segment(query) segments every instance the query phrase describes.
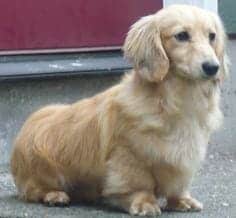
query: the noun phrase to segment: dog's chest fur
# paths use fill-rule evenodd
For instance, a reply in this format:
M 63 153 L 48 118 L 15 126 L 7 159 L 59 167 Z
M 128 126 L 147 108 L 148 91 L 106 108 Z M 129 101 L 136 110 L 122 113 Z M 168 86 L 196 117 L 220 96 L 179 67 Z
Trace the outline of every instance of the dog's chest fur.
M 204 158 L 209 137 L 209 131 L 204 127 L 200 126 L 198 118 L 193 116 L 186 116 L 182 117 L 174 117 L 169 124 L 165 128 L 162 132 L 150 129 L 146 131 L 138 133 L 133 133 L 131 136 L 138 148 L 142 148 L 139 153 L 143 152 L 143 153 L 147 161 L 148 159 L 151 165 L 159 164 L 161 162 L 173 166 L 182 170 L 186 170 L 191 172 L 196 169 Z
M 142 117 L 137 125 L 137 129 L 132 130 L 129 135 L 129 139 L 135 147 L 136 152 L 138 152 L 141 158 L 143 158 L 152 169 L 160 189 L 166 194 L 172 194 L 185 188 L 189 185 L 193 175 L 199 167 L 205 156 L 207 146 L 210 134 L 219 124 L 221 119 L 221 113 L 218 104 L 218 90 L 213 87 L 206 86 L 186 87 L 186 90 L 180 93 L 176 90 L 172 90 L 169 95 L 165 96 L 168 100 L 164 109 L 169 113 L 164 115 L 151 113 Z

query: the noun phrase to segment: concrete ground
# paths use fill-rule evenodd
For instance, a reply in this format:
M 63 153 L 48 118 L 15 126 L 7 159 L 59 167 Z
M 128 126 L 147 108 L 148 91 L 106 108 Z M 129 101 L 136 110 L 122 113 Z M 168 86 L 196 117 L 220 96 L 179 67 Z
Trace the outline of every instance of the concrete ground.
M 118 81 L 118 77 L 110 76 L 93 77 L 81 77 L 69 79 L 34 81 L 8 82 L 3 82 L 0 86 L 0 188 L 0 217 L 51 217 L 59 218 L 66 217 L 79 217 L 83 218 L 90 217 L 113 217 L 121 218 L 130 216 L 122 212 L 113 210 L 103 205 L 83 205 L 79 204 L 63 208 L 58 208 L 54 207 L 50 208 L 39 204 L 33 204 L 25 203 L 17 199 L 16 192 L 13 182 L 8 169 L 9 157 L 12 141 L 16 133 L 27 115 L 39 107 L 54 102 L 72 102 L 76 100 L 93 94 L 105 88 Z M 224 112 L 225 118 L 224 126 L 212 138 L 210 142 L 208 154 L 205 162 L 199 174 L 196 178 L 192 187 L 193 196 L 204 203 L 204 210 L 199 213 L 180 213 L 164 212 L 161 217 L 186 218 L 184 217 L 203 218 L 236 218 L 236 115 L 236 68 L 233 66 L 236 61 L 236 41 L 229 41 L 229 53 L 232 63 L 230 79 L 226 81 L 222 90 L 222 108 Z

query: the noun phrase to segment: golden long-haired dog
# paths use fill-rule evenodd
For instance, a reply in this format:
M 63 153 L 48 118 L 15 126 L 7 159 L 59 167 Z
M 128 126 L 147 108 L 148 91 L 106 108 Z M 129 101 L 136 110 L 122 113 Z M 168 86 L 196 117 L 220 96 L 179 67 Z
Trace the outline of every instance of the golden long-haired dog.
M 134 215 L 154 215 L 162 213 L 157 198 L 164 197 L 167 201 L 166 209 L 173 210 L 189 211 L 202 209 L 202 204 L 196 200 L 192 198 L 188 190 L 194 176 L 204 158 L 210 134 L 220 126 L 222 115 L 219 106 L 219 84 L 227 74 L 227 65 L 225 51 L 225 34 L 220 19 L 214 14 L 193 6 L 175 5 L 162 10 L 155 14 L 141 18 L 131 28 L 127 36 L 124 46 L 124 53 L 131 61 L 133 65 L 133 70 L 125 76 L 121 83 L 91 98 L 85 99 L 71 105 L 52 105 L 41 109 L 28 118 L 17 137 L 11 159 L 11 169 L 20 197 L 28 201 L 43 202 L 51 205 L 66 204 L 73 200 L 92 201 L 100 197 L 104 198 L 110 203 Z

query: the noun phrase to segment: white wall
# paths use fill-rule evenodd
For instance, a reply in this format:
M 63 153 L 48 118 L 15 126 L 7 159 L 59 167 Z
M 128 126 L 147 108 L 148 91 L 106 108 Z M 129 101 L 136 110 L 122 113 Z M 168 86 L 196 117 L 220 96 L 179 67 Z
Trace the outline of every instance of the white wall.
M 166 7 L 172 4 L 189 4 L 198 6 L 203 8 L 214 12 L 217 13 L 218 5 L 218 1 L 216 0 L 163 0 L 163 4 L 165 8 Z

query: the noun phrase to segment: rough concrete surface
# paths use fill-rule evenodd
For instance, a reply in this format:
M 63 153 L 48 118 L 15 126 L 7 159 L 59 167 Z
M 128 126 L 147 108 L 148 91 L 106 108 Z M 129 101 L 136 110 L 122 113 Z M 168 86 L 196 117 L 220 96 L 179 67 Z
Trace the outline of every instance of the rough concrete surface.
M 51 208 L 38 204 L 33 204 L 25 203 L 17 199 L 15 188 L 7 166 L 13 138 L 19 129 L 27 115 L 39 107 L 51 103 L 68 103 L 93 94 L 118 81 L 117 77 L 108 76 L 94 77 L 81 77 L 70 79 L 31 81 L 1 83 L 0 86 L 0 184 L 0 217 L 56 217 L 60 218 L 65 217 L 79 217 L 83 218 L 90 217 L 129 217 L 129 215 L 119 211 L 112 210 L 103 205 L 83 205 L 79 204 L 63 208 Z M 199 213 L 180 213 L 164 212 L 161 217 L 185 218 L 189 217 L 198 218 L 236 218 L 236 133 L 236 68 L 233 66 L 236 61 L 236 40 L 229 42 L 229 53 L 232 64 L 230 79 L 225 82 L 222 92 L 222 108 L 224 112 L 225 118 L 224 126 L 213 136 L 209 145 L 209 151 L 205 162 L 201 170 L 195 180 L 192 188 L 193 196 L 204 203 L 204 210 Z

